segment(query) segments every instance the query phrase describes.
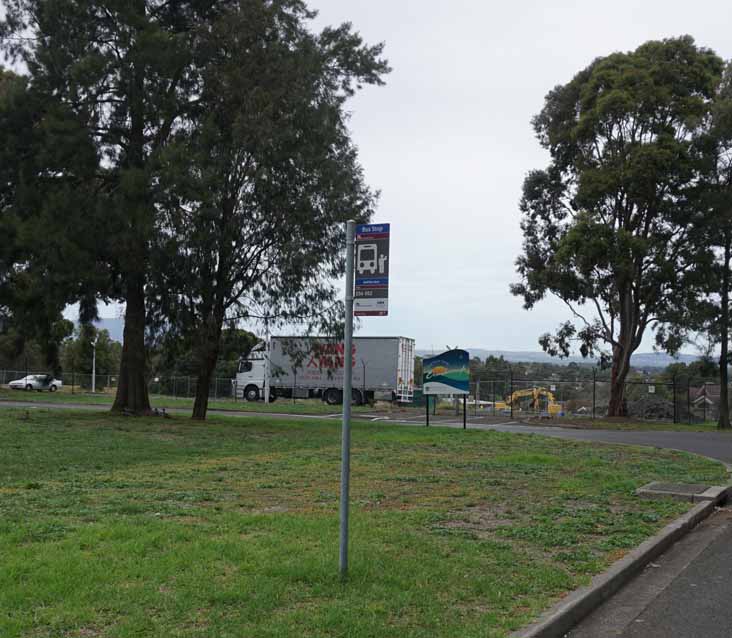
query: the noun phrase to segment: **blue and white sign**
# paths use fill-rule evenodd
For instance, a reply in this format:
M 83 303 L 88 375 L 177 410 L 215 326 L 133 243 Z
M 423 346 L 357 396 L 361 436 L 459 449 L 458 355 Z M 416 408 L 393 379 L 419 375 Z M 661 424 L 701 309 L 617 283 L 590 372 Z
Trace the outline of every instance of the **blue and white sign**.
M 355 236 L 355 265 L 354 316 L 388 316 L 389 256 L 390 224 L 386 224 L 369 224 L 357 226 Z

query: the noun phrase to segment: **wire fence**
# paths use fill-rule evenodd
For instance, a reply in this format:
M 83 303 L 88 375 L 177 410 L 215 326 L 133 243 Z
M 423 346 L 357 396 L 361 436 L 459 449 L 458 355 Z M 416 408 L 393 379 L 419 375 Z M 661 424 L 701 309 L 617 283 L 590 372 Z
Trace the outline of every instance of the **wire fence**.
M 107 374 L 96 374 L 92 382 L 92 374 L 69 372 L 60 375 L 56 379 L 62 383 L 56 386 L 56 390 L 66 393 L 87 393 L 94 392 L 102 394 L 106 393 L 113 394 L 117 387 L 117 375 Z M 173 376 L 167 377 L 158 376 L 148 379 L 148 389 L 151 394 L 175 398 L 190 398 L 195 397 L 197 389 L 197 378 L 185 376 Z M 217 377 L 212 379 L 209 385 L 209 399 L 236 400 L 235 386 L 232 378 Z M 0 387 L 6 387 L 12 381 L 23 379 L 29 376 L 46 376 L 46 372 L 7 370 L 0 370 Z M 38 389 L 43 390 L 50 390 L 51 383 Z M 29 382 L 24 385 L 35 385 Z
M 610 381 L 604 378 L 577 379 L 573 380 L 517 378 L 508 373 L 504 375 L 474 376 L 470 383 L 470 393 L 467 402 L 469 412 L 476 416 L 504 416 L 515 418 L 601 419 L 607 416 L 610 397 Z M 625 410 L 628 417 L 639 420 L 680 423 L 695 423 L 715 421 L 719 418 L 720 384 L 709 381 L 679 378 L 671 381 L 635 380 L 625 382 L 624 393 Z M 91 392 L 113 394 L 117 387 L 117 375 L 97 374 L 92 384 L 92 374 L 68 372 L 60 375 L 61 386 L 57 390 L 66 393 L 87 393 Z M 154 376 L 148 380 L 149 392 L 153 395 L 176 398 L 194 398 L 197 390 L 197 378 L 185 376 Z M 216 377 L 211 380 L 208 391 L 209 399 L 237 401 L 235 381 L 229 377 Z M 45 372 L 10 370 L 0 370 L 0 387 L 29 375 L 46 375 Z M 424 405 L 424 399 L 418 391 L 414 405 Z M 729 393 L 732 398 L 732 385 Z
M 561 418 L 594 419 L 607 417 L 611 391 L 611 382 L 603 378 L 578 379 L 574 380 L 515 378 L 508 374 L 504 377 L 484 378 L 473 378 L 470 384 L 469 404 L 474 415 L 510 416 L 514 418 Z M 633 380 L 625 382 L 623 396 L 625 413 L 630 418 L 646 421 L 658 421 L 678 423 L 696 423 L 716 420 L 719 416 L 720 386 L 713 382 L 683 378 L 669 381 Z

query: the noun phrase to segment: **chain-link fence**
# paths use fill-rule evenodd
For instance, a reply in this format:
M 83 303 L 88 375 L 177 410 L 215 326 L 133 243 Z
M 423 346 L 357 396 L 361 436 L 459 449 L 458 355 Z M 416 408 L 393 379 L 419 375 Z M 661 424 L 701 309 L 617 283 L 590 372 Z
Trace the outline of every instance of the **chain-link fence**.
M 30 385 L 33 389 L 48 390 L 52 384 L 56 390 L 66 393 L 89 393 L 93 390 L 97 393 L 115 393 L 117 386 L 117 375 L 105 374 L 96 374 L 92 383 L 92 375 L 75 372 L 67 372 L 60 375 L 57 379 L 61 384 L 48 383 L 38 386 L 31 380 L 24 384 L 24 388 Z M 155 376 L 148 381 L 149 394 L 177 398 L 190 398 L 195 397 L 197 389 L 197 379 L 193 377 L 171 377 Z M 235 400 L 234 384 L 232 379 L 218 377 L 211 380 L 209 387 L 209 399 Z M 0 370 L 0 387 L 7 387 L 10 382 L 25 379 L 30 376 L 47 377 L 47 372 L 8 370 Z
M 599 377 L 569 380 L 563 379 L 541 379 L 517 378 L 508 372 L 487 378 L 474 376 L 470 384 L 470 393 L 467 403 L 469 413 L 478 416 L 505 416 L 513 418 L 602 418 L 607 416 L 610 397 L 610 381 Z M 708 381 L 681 378 L 670 381 L 626 381 L 624 391 L 625 412 L 631 419 L 680 423 L 714 422 L 719 418 L 720 384 Z M 87 393 L 92 392 L 114 394 L 117 386 L 117 375 L 97 374 L 92 384 L 92 375 L 71 371 L 60 375 L 61 386 L 56 390 L 66 393 Z M 197 378 L 182 376 L 156 376 L 149 379 L 148 385 L 151 395 L 178 398 L 194 398 L 197 390 Z M 208 392 L 210 400 L 236 400 L 236 389 L 232 378 L 217 377 L 211 380 Z M 10 382 L 32 375 L 47 376 L 45 371 L 0 370 L 0 387 L 7 388 Z M 414 405 L 425 405 L 418 393 Z M 732 386 L 729 393 L 732 398 Z
M 513 418 L 575 418 L 579 419 L 607 417 L 611 393 L 611 382 L 605 378 L 576 379 L 572 380 L 515 378 L 511 374 L 489 378 L 472 378 L 470 385 L 469 409 L 474 415 L 507 416 Z M 684 378 L 669 381 L 635 380 L 625 382 L 623 400 L 625 412 L 629 418 L 647 421 L 658 421 L 678 423 L 696 423 L 716 420 L 719 416 L 720 384 Z

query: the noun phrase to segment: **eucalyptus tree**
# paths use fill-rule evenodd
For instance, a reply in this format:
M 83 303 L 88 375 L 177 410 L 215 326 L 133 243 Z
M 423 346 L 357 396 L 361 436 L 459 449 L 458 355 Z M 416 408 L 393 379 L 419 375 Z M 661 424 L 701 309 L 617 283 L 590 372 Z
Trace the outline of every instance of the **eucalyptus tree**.
M 551 354 L 568 356 L 572 341 L 578 340 L 583 356 L 599 352 L 611 362 L 611 394 L 607 413 L 613 417 L 625 413 L 623 394 L 631 357 L 648 330 L 663 325 L 678 304 L 687 304 L 689 291 L 683 286 L 684 276 L 695 264 L 691 194 L 706 160 L 699 152 L 697 142 L 707 125 L 724 62 L 710 50 L 698 47 L 689 36 L 644 44 L 634 51 L 598 58 L 566 84 L 549 92 L 542 112 L 532 120 L 539 141 L 552 157 L 547 169 L 531 171 L 525 179 L 521 204 L 524 245 L 516 267 L 522 280 L 511 288 L 529 310 L 549 293 L 565 302 L 572 318 L 539 342 Z

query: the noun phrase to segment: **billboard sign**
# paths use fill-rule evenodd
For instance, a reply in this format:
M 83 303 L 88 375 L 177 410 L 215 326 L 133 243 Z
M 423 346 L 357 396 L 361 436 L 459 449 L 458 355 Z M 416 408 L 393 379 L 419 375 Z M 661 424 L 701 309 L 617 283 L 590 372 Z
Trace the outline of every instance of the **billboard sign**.
M 455 349 L 443 353 L 437 356 L 423 359 L 423 391 L 424 395 L 442 394 L 463 395 L 469 394 L 469 353 L 464 350 Z
M 388 316 L 389 260 L 390 223 L 385 224 L 368 224 L 356 226 L 355 239 L 355 256 L 354 316 Z

